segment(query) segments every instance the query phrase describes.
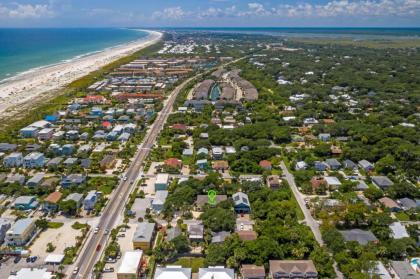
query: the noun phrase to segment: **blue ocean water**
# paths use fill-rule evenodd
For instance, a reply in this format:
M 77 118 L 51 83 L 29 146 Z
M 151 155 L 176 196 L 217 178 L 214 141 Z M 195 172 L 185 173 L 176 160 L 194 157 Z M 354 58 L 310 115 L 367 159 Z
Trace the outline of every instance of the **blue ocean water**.
M 189 28 L 168 28 L 166 30 L 191 31 L 235 33 L 250 34 L 263 34 L 290 37 L 323 37 L 340 38 L 365 39 L 402 39 L 413 38 L 420 39 L 420 28 L 415 27 L 411 28 L 389 28 L 385 27 L 381 28 L 359 27 L 358 28 L 354 27 L 305 27 L 193 27 Z
M 31 69 L 44 66 L 58 63 L 107 48 L 139 39 L 147 36 L 147 32 L 131 29 L 105 28 L 71 28 L 55 29 L 44 28 L 40 29 L 0 29 L 0 81 L 12 77 L 17 74 Z

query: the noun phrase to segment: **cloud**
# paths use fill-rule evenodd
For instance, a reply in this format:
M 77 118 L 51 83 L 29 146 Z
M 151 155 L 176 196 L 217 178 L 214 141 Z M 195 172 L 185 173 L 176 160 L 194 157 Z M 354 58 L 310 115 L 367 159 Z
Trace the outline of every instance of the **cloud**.
M 52 17 L 56 14 L 51 8 L 49 4 L 38 4 L 34 5 L 30 4 L 24 4 L 14 3 L 8 7 L 0 3 L 0 20 L 26 19 L 36 19 L 48 17 Z
M 247 17 L 258 18 L 278 17 L 293 18 L 304 18 L 308 17 L 315 18 L 334 18 L 346 16 L 348 17 L 367 16 L 379 17 L 396 16 L 413 16 L 420 15 L 420 0 L 359 0 L 355 1 L 345 0 L 335 0 L 322 4 L 312 4 L 309 2 L 302 2 L 298 4 L 283 4 L 275 6 L 268 6 L 258 2 L 249 2 L 244 9 L 238 9 L 234 6 L 223 8 L 210 7 L 204 10 L 195 10 L 185 11 L 181 6 L 167 8 L 153 13 L 153 19 L 166 19 L 179 20 L 187 18 L 192 20 L 197 19 L 232 17 L 243 18 Z
M 163 19 L 178 20 L 182 19 L 188 15 L 189 13 L 185 11 L 179 6 L 175 7 L 173 7 L 165 8 L 165 9 L 161 11 L 157 11 L 152 14 L 152 18 L 155 19 Z
M 16 3 L 11 6 L 5 6 L 0 3 L 0 20 L 11 19 L 36 19 L 48 17 L 51 17 L 55 15 L 54 11 L 46 4 L 45 5 L 39 4 L 34 5 L 28 4 L 20 4 Z

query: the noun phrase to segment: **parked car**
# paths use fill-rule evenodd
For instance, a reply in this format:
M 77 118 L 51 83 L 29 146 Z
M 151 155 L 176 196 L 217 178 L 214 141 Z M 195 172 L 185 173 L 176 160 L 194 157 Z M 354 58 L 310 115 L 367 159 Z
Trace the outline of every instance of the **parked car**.
M 114 272 L 114 268 L 112 267 L 105 267 L 103 270 L 103 272 Z
M 75 274 L 77 274 L 79 270 L 79 267 L 76 266 L 73 271 L 72 273 Z
M 20 262 L 21 258 L 22 257 L 17 256 L 19 257 L 15 257 L 14 262 L 16 264 Z

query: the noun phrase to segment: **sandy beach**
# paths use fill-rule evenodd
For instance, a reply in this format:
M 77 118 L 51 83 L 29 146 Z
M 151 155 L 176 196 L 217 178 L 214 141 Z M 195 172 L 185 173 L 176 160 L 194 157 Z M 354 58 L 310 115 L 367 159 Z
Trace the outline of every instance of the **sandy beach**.
M 75 59 L 71 61 L 34 70 L 21 74 L 12 79 L 0 84 L 0 113 L 3 117 L 7 109 L 18 107 L 35 99 L 46 92 L 53 91 L 70 83 L 118 59 L 131 54 L 139 50 L 157 42 L 162 37 L 162 33 L 153 31 L 143 30 L 149 33 L 148 36 L 136 41 L 103 50 L 103 51 L 87 56 Z

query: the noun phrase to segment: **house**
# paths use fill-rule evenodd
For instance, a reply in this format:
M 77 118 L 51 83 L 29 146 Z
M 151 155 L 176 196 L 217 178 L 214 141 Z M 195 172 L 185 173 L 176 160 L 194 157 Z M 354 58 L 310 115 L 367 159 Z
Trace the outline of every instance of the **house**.
M 47 168 L 51 169 L 55 169 L 59 167 L 59 165 L 63 162 L 64 158 L 60 157 L 56 157 L 47 162 L 46 167 L 47 165 Z
M 356 190 L 359 191 L 364 191 L 368 189 L 369 187 L 363 180 L 359 180 L 357 181 Z
M 65 177 L 60 181 L 60 185 L 65 188 L 68 188 L 72 186 L 77 186 L 82 184 L 86 182 L 86 176 L 85 176 L 81 174 L 71 174 Z
M 134 249 L 140 249 L 145 251 L 151 249 L 153 245 L 153 241 L 155 233 L 155 227 L 156 227 L 155 223 L 141 222 L 143 223 L 138 223 L 137 227 L 132 240 Z
M 243 264 L 240 270 L 243 279 L 265 279 L 265 277 L 266 275 L 264 266 L 260 266 L 248 264 Z
M 79 137 L 79 132 L 76 130 L 71 130 L 67 131 L 65 135 L 66 137 L 66 139 L 71 140 L 77 140 Z
M 325 162 L 331 170 L 336 170 L 340 168 L 341 167 L 341 163 L 336 159 L 326 159 Z
M 98 192 L 95 190 L 91 190 L 91 192 L 90 190 L 85 198 L 84 197 L 83 204 L 84 210 L 89 211 L 94 209 L 95 205 L 99 198 L 99 192 Z
M 32 152 L 40 150 L 42 146 L 38 144 L 34 143 L 36 144 L 30 144 L 26 145 L 25 151 Z
M 182 168 L 182 161 L 176 158 L 170 158 L 164 161 L 165 166 L 175 169 L 178 169 Z
M 155 197 L 153 200 L 151 205 L 153 210 L 157 212 L 159 212 L 163 210 L 163 207 L 165 202 L 168 195 L 168 191 L 166 190 L 160 190 L 155 192 Z
M 86 169 L 90 168 L 91 164 L 92 161 L 89 159 L 81 159 L 80 162 L 80 166 L 85 169 Z
M 65 155 L 69 156 L 70 155 L 74 153 L 75 152 L 75 148 L 74 144 L 66 144 L 62 146 L 62 154 Z
M 17 183 L 21 185 L 24 185 L 25 181 L 25 176 L 21 174 L 17 174 L 18 173 L 14 174 L 9 174 L 5 182 L 6 183 L 10 184 Z
M 395 201 L 388 197 L 383 197 L 378 200 L 384 207 L 389 209 L 390 210 L 394 212 L 397 212 L 401 210 L 401 208 Z
M 326 142 L 330 140 L 331 139 L 331 135 L 328 133 L 322 133 L 318 135 L 318 139 L 324 142 Z
M 37 173 L 31 178 L 26 182 L 26 185 L 31 188 L 35 187 L 40 185 L 40 184 L 44 178 L 46 173 L 40 172 L 38 173 Z
M 216 160 L 219 160 L 223 158 L 223 149 L 220 147 L 214 146 L 216 147 L 212 147 L 212 158 Z
M 390 223 L 389 227 L 391 230 L 391 237 L 395 239 L 399 239 L 409 237 L 409 235 L 404 225 L 400 222 L 395 222 L 391 224 Z
M 415 200 L 408 198 L 402 198 L 398 200 L 398 204 L 400 205 L 403 210 L 407 210 L 416 209 L 418 207 L 419 207 Z
M 170 241 L 181 235 L 182 233 L 181 229 L 178 227 L 173 227 L 169 229 L 166 232 L 166 241 Z
M 405 261 L 391 261 L 391 266 L 392 270 L 390 274 L 395 275 L 395 278 L 400 279 L 419 279 L 420 277 L 417 273 L 411 266 L 409 262 Z
M 316 171 L 326 171 L 328 167 L 328 166 L 325 162 L 315 161 L 314 163 L 314 167 Z
M 16 198 L 14 202 L 13 203 L 13 208 L 20 210 L 31 210 L 37 208 L 39 204 L 38 203 L 35 196 L 21 196 L 17 198 Z
M 12 152 L 16 150 L 17 146 L 16 144 L 4 143 L 0 143 L 0 152 Z
M 202 147 L 198 149 L 197 154 L 198 155 L 202 154 L 207 155 L 209 154 L 209 152 L 207 148 Z
M 379 188 L 384 189 L 382 190 L 386 189 L 394 184 L 388 177 L 384 176 L 372 176 L 371 179 L 372 179 L 372 183 Z
M 115 168 L 114 167 L 116 163 L 116 160 L 117 158 L 115 154 L 108 154 L 103 157 L 103 158 L 99 163 L 101 169 L 104 170 Z
M 0 243 L 1 245 L 4 241 L 6 234 L 7 231 L 11 228 L 12 220 L 7 219 L 3 218 L 0 218 Z
M 250 203 L 249 200 L 248 195 L 242 192 L 236 192 L 232 197 L 234 204 L 234 208 L 235 212 L 239 214 L 246 213 L 250 213 L 251 211 Z
M 71 200 L 75 202 L 78 209 L 79 208 L 80 208 L 82 204 L 83 200 L 83 194 L 77 193 L 72 193 L 68 195 L 64 200 L 65 201 L 69 201 Z
M 187 148 L 189 149 L 184 149 L 182 155 L 185 156 L 192 156 L 193 154 L 193 149 L 191 148 Z
M 6 168 L 10 168 L 19 167 L 23 164 L 23 158 L 22 153 L 14 152 L 3 158 L 3 164 Z
M 57 191 L 48 195 L 44 200 L 43 206 L 43 210 L 49 212 L 54 212 L 58 210 L 58 203 L 61 199 L 62 195 L 62 193 Z
M 200 133 L 199 137 L 202 139 L 208 139 L 209 137 L 208 133 Z
M 272 169 L 272 166 L 270 161 L 266 160 L 263 160 L 259 162 L 259 166 L 263 169 L 269 171 Z
M 236 154 L 236 150 L 235 147 L 231 146 L 227 146 L 226 148 L 225 146 L 225 150 L 226 154 L 230 155 L 232 154 Z
M 200 212 L 204 205 L 209 203 L 209 199 L 208 195 L 197 195 L 197 198 L 195 204 L 197 208 L 196 209 Z M 215 200 L 215 204 L 217 204 L 223 201 L 225 201 L 227 200 L 227 196 L 225 195 L 216 195 Z
M 370 278 L 374 277 L 371 275 L 375 275 L 377 276 L 381 279 L 392 279 L 392 278 L 385 266 L 379 261 L 378 260 L 375 264 L 375 266 L 369 272 L 371 276 L 370 277 Z
M 59 183 L 59 178 L 55 177 L 49 177 L 42 182 L 40 186 L 44 188 L 50 189 L 54 189 Z
M 121 263 L 118 269 L 117 274 L 117 279 L 129 279 L 140 278 L 141 267 L 142 263 L 143 251 L 141 250 L 138 250 L 134 251 L 126 251 L 123 256 L 121 260 Z
M 27 126 L 29 127 L 25 127 L 21 129 L 20 130 L 20 135 L 25 138 L 35 138 L 37 136 L 39 129 L 35 127 L 33 127 Z
M 44 166 L 45 164 L 45 158 L 44 154 L 37 152 L 33 152 L 24 157 L 23 162 L 23 167 L 26 168 L 40 168 Z
M 349 230 L 339 231 L 342 236 L 344 237 L 345 241 L 355 241 L 359 243 L 361 245 L 365 245 L 369 243 L 370 242 L 378 242 L 378 240 L 374 234 L 372 232 L 359 229 L 353 229 Z
M 197 159 L 196 164 L 198 167 L 198 168 L 203 169 L 207 169 L 208 167 L 208 163 L 207 159 L 200 159 L 202 160 L 198 160 Z
M 50 128 L 47 128 L 40 130 L 37 135 L 39 140 L 44 141 L 50 140 L 53 136 L 54 132 L 54 129 Z
M 212 169 L 216 171 L 220 171 L 223 172 L 228 170 L 229 169 L 229 165 L 228 161 L 222 160 L 217 160 L 212 162 Z
M 233 269 L 226 268 L 222 266 L 210 266 L 206 268 L 199 268 L 198 277 L 198 279 L 235 279 L 235 273 Z
M 372 171 L 374 169 L 374 165 L 368 161 L 366 160 L 362 160 L 358 162 L 359 167 L 361 167 L 363 169 L 368 172 Z
M 269 175 L 266 180 L 268 188 L 276 189 L 280 187 L 281 183 L 281 181 L 278 175 Z
M 341 184 L 341 182 L 337 179 L 339 178 L 329 176 L 325 176 L 324 179 L 327 185 L 330 189 L 337 189 Z
M 64 166 L 68 168 L 77 164 L 78 160 L 78 158 L 67 158 L 63 163 Z
M 212 237 L 211 243 L 220 243 L 224 242 L 227 237 L 231 235 L 230 232 L 224 231 L 219 232 L 215 233 Z
M 298 161 L 295 165 L 295 170 L 303 170 L 307 169 L 308 165 L 307 166 L 306 162 L 302 161 Z
M 318 278 L 318 274 L 314 264 L 311 260 L 269 260 L 269 273 L 270 277 L 274 279 L 291 278 L 314 278 L 314 279 Z
M 256 232 L 254 231 L 239 231 L 235 233 L 237 233 L 240 240 L 245 241 L 249 241 L 256 240 L 258 236 Z
M 152 203 L 153 199 L 148 197 L 146 197 L 142 199 L 140 198 L 136 198 L 130 210 L 130 215 L 134 215 L 138 218 L 144 218 L 148 209 L 151 208 Z
M 172 127 L 172 129 L 179 131 L 186 132 L 187 130 L 187 126 L 183 124 L 174 124 Z
M 201 224 L 188 224 L 187 229 L 190 241 L 202 241 L 204 238 L 204 226 Z
M 157 267 L 154 275 L 154 279 L 191 279 L 192 269 L 190 268 L 184 268 L 181 266 L 168 266 L 166 267 Z
M 155 191 L 163 190 L 167 190 L 168 189 L 169 181 L 169 174 L 163 173 L 161 173 L 157 175 L 155 183 Z
M 9 246 L 22 246 L 26 245 L 28 241 L 32 238 L 36 231 L 36 229 L 35 220 L 34 220 L 30 218 L 23 218 L 25 219 L 20 219 L 14 223 L 11 227 L 6 233 L 5 240 L 5 244 Z
M 348 159 L 347 159 L 343 161 L 343 167 L 347 169 L 353 170 L 357 168 L 357 165 L 352 161 Z
M 324 178 L 321 176 L 313 176 L 310 181 L 313 191 L 318 191 L 316 190 L 322 187 L 322 186 L 326 186 L 326 182 Z

